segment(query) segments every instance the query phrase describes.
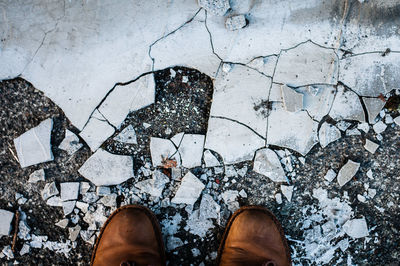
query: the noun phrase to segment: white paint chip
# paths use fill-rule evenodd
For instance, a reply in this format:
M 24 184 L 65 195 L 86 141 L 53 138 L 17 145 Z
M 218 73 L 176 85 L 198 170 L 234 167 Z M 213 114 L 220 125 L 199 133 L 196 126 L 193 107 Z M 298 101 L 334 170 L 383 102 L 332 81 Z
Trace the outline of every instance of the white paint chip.
M 265 176 L 266 176 L 275 182 L 286 182 L 287 178 L 281 164 L 277 155 L 273 150 L 266 148 L 257 151 L 255 156 L 253 168 L 254 171 Z
M 290 186 L 282 185 L 280 186 L 282 194 L 286 197 L 289 202 L 291 202 L 293 192 L 294 188 L 294 186 Z
M 78 182 L 65 182 L 60 184 L 61 193 L 61 197 L 60 197 L 62 201 L 75 200 L 78 198 L 79 193 L 79 189 L 80 183 Z
M 54 158 L 51 149 L 51 132 L 53 124 L 53 120 L 49 118 L 41 122 L 38 126 L 31 129 L 14 139 L 14 144 L 20 164 L 22 168 L 33 165 L 53 160 Z
M 14 215 L 15 214 L 11 212 L 6 210 L 0 209 L 0 238 L 3 236 L 9 235 L 9 234 L 11 231 L 12 226 L 11 223 L 13 219 Z
M 83 146 L 83 144 L 79 142 L 79 139 L 74 133 L 67 129 L 65 133 L 65 137 L 61 143 L 60 144 L 58 148 L 63 150 L 67 152 L 70 155 L 74 154 L 77 151 Z
M 82 176 L 89 180 L 97 186 L 101 186 L 116 185 L 126 181 L 130 178 L 134 177 L 133 168 L 133 160 L 131 156 L 115 155 L 101 149 L 99 149 L 84 163 L 78 171 Z
M 374 142 L 369 140 L 370 139 L 366 139 L 366 144 L 365 142 L 364 148 L 368 151 L 373 154 L 375 153 L 379 146 L 378 144 Z
M 114 140 L 122 143 L 131 144 L 137 144 L 137 138 L 136 133 L 132 125 L 129 125 L 120 132 L 117 136 L 113 138 Z
M 341 187 L 351 180 L 353 177 L 357 172 L 360 166 L 360 163 L 355 162 L 351 160 L 348 160 L 348 161 L 340 170 L 337 177 L 337 180 L 340 186 Z
M 35 171 L 31 174 L 30 175 L 28 181 L 30 183 L 37 183 L 39 181 L 45 181 L 45 174 L 44 169 L 40 169 Z
M 163 164 L 164 160 L 168 159 L 176 161 L 177 165 L 175 166 L 180 166 L 181 162 L 179 154 L 176 148 L 172 142 L 170 140 L 161 138 L 151 137 L 150 144 L 150 149 L 153 167 L 163 166 Z
M 284 105 L 285 109 L 290 112 L 296 112 L 302 109 L 303 107 L 303 94 L 297 92 L 293 89 L 285 85 L 281 85 L 281 92 Z
M 319 140 L 322 148 L 324 148 L 329 144 L 341 138 L 341 133 L 339 129 L 337 127 L 326 122 L 324 122 L 321 126 L 319 132 Z
M 205 186 L 198 178 L 189 171 L 182 179 L 181 183 L 174 197 L 171 201 L 171 203 L 178 204 L 182 204 L 193 205 L 197 200 Z
M 180 152 L 182 162 L 182 166 L 186 167 L 187 168 L 192 168 L 197 166 L 201 166 L 201 160 L 203 151 L 205 135 L 187 134 L 185 134 L 182 140 L 178 149 L 179 154 Z
M 365 218 L 360 218 L 362 219 L 356 219 L 348 220 L 343 226 L 343 228 L 347 235 L 348 235 L 353 238 L 360 238 L 365 237 L 369 235 L 368 228 Z

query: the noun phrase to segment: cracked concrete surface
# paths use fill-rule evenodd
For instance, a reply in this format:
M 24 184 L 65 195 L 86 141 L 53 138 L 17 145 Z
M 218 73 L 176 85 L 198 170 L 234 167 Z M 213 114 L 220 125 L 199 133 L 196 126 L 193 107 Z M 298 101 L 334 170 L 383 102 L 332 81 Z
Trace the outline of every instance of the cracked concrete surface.
M 84 160 L 72 165 L 73 179 L 85 177 L 97 186 L 111 186 L 114 194 L 84 215 L 90 229 L 80 235 L 89 245 L 104 216 L 113 209 L 118 195 L 118 205 L 139 202 L 153 207 L 158 215 L 177 227 L 168 237 L 185 236 L 180 226 L 182 216 L 199 223 L 206 204 L 214 204 L 209 200 L 201 200 L 203 207 L 195 204 L 199 198 L 213 197 L 221 207 L 221 220 L 204 220 L 201 228 L 194 230 L 188 221 L 186 233 L 199 236 L 201 242 L 216 225 L 221 226 L 231 211 L 243 203 L 260 203 L 280 212 L 288 208 L 304 215 L 297 216 L 305 231 L 302 236 L 298 226 L 284 221 L 291 238 L 293 256 L 295 264 L 346 263 L 364 264 L 363 254 L 373 236 L 365 237 L 364 248 L 355 239 L 342 238 L 350 229 L 341 227 L 351 218 L 366 216 L 368 230 L 376 235 L 380 223 L 373 226 L 369 224 L 377 213 L 366 212 L 358 205 L 374 198 L 364 183 L 365 193 L 354 195 L 348 192 L 351 176 L 341 189 L 330 183 L 306 179 L 300 169 L 314 165 L 305 161 L 327 151 L 350 139 L 356 153 L 366 150 L 355 143 L 372 134 L 372 140 L 386 146 L 396 140 L 385 133 L 386 124 L 393 135 L 399 134 L 393 122 L 398 116 L 398 105 L 394 109 L 386 104 L 399 97 L 399 69 L 400 38 L 395 28 L 399 21 L 399 5 L 394 1 L 383 2 L 372 0 L 364 2 L 354 0 L 322 2 L 316 0 L 271 2 L 233 1 L 214 1 L 215 5 L 193 1 L 85 2 L 56 2 L 49 4 L 39 0 L 28 4 L 17 1 L 2 1 L 1 8 L 0 76 L 7 90 L 18 76 L 26 79 L 59 106 L 72 124 L 68 127 L 85 143 Z M 178 183 L 190 170 L 207 188 L 183 208 L 172 200 L 177 190 L 181 198 L 188 197 Z M 175 253 L 169 250 L 172 263 L 178 263 L 179 255 L 184 254 L 184 262 L 209 263 L 214 257 L 213 247 L 187 251 L 182 246 Z M 347 220 L 322 225 L 321 218 L 309 213 L 329 205 L 346 209 Z M 148 178 L 157 167 L 164 169 L 173 180 L 157 189 L 157 197 L 145 197 L 147 186 L 134 186 L 139 182 L 155 185 L 157 180 Z M 382 198 L 377 209 L 384 218 L 398 210 L 398 199 L 385 202 Z M 379 159 L 358 155 L 362 171 L 375 167 L 386 153 L 377 149 Z M 123 143 L 114 140 L 126 126 L 133 126 L 137 143 Z M 277 155 L 276 161 L 283 167 L 278 179 L 271 178 L 280 168 L 270 166 L 271 162 L 259 156 L 266 148 Z M 226 19 L 244 14 L 246 25 L 233 31 L 225 24 Z M 343 166 L 346 153 L 339 148 L 331 160 L 325 155 L 325 160 Z M 275 173 L 266 175 L 280 184 L 274 185 L 259 169 L 260 164 Z M 384 256 L 387 264 L 400 253 L 396 248 Z M 328 247 L 313 254 L 311 248 L 315 243 Z M 18 159 L 11 146 L 6 148 L 13 160 Z M 81 212 L 77 209 L 69 218 L 73 222 Z M 6 247 L 1 258 L 11 259 Z M 378 233 L 393 232 L 384 225 Z M 123 165 L 115 176 L 112 166 Z M 329 229 L 332 225 L 341 228 L 333 232 Z M 391 182 L 398 184 L 397 176 L 392 176 Z M 93 204 L 83 192 L 87 204 Z M 279 188 L 289 202 L 282 199 Z M 312 202 L 313 198 L 319 200 L 319 205 Z M 244 191 L 239 198 L 239 188 Z M 332 162 L 338 156 L 343 159 Z M 370 125 L 375 132 L 369 133 Z

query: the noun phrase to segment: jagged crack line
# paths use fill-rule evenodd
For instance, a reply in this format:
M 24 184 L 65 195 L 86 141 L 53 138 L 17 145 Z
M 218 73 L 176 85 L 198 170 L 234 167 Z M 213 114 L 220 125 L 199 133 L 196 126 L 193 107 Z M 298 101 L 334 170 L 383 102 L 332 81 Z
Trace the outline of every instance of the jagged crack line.
M 387 51 L 381 51 L 377 50 L 379 51 L 371 51 L 359 53 L 355 53 L 349 52 L 352 53 L 348 55 L 341 58 L 340 60 L 342 60 L 348 58 L 359 56 L 370 54 L 381 54 L 382 56 L 386 56 Z M 399 54 L 400 52 L 400 51 L 393 50 L 390 50 L 390 52 L 388 52 L 389 56 L 391 52 L 392 53 Z M 345 51 L 348 52 L 350 51 Z
M 210 40 L 210 44 L 212 49 L 213 54 L 221 61 L 223 61 L 221 57 L 216 53 L 214 48 L 212 35 L 211 32 L 208 27 L 207 23 L 208 15 L 207 11 L 205 11 L 205 19 L 204 24 L 207 31 L 209 35 Z
M 270 76 L 260 71 L 259 70 L 248 65 L 243 63 L 237 62 L 222 61 L 222 63 L 225 63 L 235 65 L 240 65 L 246 67 L 255 71 L 262 75 L 271 79 L 272 79 L 272 76 Z
M 210 118 L 224 119 L 229 121 L 237 123 L 247 128 L 257 135 L 259 137 L 264 140 L 266 140 L 265 137 L 264 137 L 257 132 L 249 126 L 241 122 L 230 118 L 219 116 L 210 116 Z
M 104 122 L 108 123 L 110 126 L 114 128 L 114 130 L 118 130 L 117 129 L 114 125 L 109 122 L 107 118 L 103 115 L 99 109 L 96 110 L 101 114 L 101 115 L 104 119 Z M 98 119 L 97 117 L 97 119 L 101 121 L 101 119 Z

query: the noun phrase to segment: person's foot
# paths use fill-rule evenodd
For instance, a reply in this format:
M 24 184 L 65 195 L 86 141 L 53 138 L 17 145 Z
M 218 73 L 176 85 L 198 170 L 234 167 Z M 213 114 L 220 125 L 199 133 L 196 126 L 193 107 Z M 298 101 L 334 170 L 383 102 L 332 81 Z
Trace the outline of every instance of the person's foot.
M 290 251 L 285 238 L 281 225 L 270 211 L 263 207 L 251 206 L 243 207 L 234 213 L 230 219 L 227 226 L 219 249 L 217 261 L 218 265 L 243 265 L 247 266 L 256 265 L 280 265 L 291 265 Z
M 91 265 L 106 265 L 110 266 L 115 265 L 166 265 L 164 247 L 158 223 L 151 211 L 144 207 L 133 205 L 128 205 L 120 208 L 113 213 L 108 219 L 104 225 L 96 242 L 92 256 Z

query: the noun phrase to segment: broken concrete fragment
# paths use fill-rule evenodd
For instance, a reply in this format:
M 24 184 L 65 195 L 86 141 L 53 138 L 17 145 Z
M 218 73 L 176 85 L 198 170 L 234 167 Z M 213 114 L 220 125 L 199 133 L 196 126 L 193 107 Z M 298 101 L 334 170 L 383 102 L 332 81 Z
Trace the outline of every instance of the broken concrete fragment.
M 293 89 L 285 85 L 281 85 L 281 92 L 284 105 L 285 109 L 290 112 L 296 112 L 302 109 L 303 107 L 303 94 L 297 92 Z
M 88 182 L 80 182 L 80 191 L 79 193 L 83 195 L 84 194 L 90 189 L 90 183 Z
M 191 134 L 185 134 L 183 137 L 179 147 L 178 150 L 181 156 L 181 165 L 187 168 L 192 168 L 197 166 L 201 166 L 201 160 L 203 151 L 205 135 Z
M 220 205 L 215 202 L 211 195 L 205 193 L 202 197 L 199 210 L 199 218 L 202 219 L 219 219 L 220 213 Z
M 366 139 L 366 144 L 365 142 L 364 148 L 371 153 L 374 154 L 377 149 L 378 149 L 379 145 L 368 139 Z
M 197 200 L 205 186 L 198 178 L 189 171 L 182 179 L 180 186 L 177 191 L 174 197 L 171 201 L 171 203 L 178 204 L 182 204 L 193 205 Z
M 347 122 L 343 120 L 339 121 L 336 125 L 341 131 L 346 131 L 348 127 L 349 128 L 352 124 L 349 122 Z
M 368 113 L 368 120 L 370 123 L 374 123 L 375 118 L 377 117 L 384 106 L 385 106 L 386 102 L 379 98 L 371 98 L 363 97 L 362 99 L 364 103 Z
M 360 238 L 365 237 L 369 235 L 368 228 L 365 218 L 360 218 L 362 219 L 356 219 L 348 220 L 343 226 L 343 228 L 346 234 L 353 238 Z
M 307 111 L 310 116 L 315 120 L 319 121 L 328 114 L 330 110 L 334 100 L 336 92 L 336 88 L 334 86 L 326 85 L 316 85 L 312 86 L 309 86 L 297 88 L 295 90 L 303 95 L 303 109 Z
M 83 138 L 92 151 L 94 152 L 101 146 L 104 141 L 114 134 L 115 130 L 104 118 L 97 109 L 96 109 L 86 125 L 79 135 Z
M 282 194 L 286 197 L 289 202 L 291 202 L 293 192 L 294 188 L 294 186 L 290 186 L 282 185 L 280 186 Z
M 379 134 L 384 132 L 386 130 L 387 126 L 386 124 L 381 121 L 377 122 L 377 123 L 373 125 L 373 129 L 375 132 L 375 133 Z
M 210 150 L 205 150 L 203 154 L 204 164 L 205 162 L 206 167 L 211 167 L 220 166 L 220 163 L 216 157 L 212 154 Z
M 108 195 L 112 192 L 111 191 L 110 187 L 102 186 L 96 188 L 96 192 L 97 196 L 103 196 Z
M 24 243 L 19 253 L 20 253 L 21 256 L 25 256 L 24 255 L 29 253 L 30 252 L 30 248 L 29 244 L 26 244 Z
M 170 251 L 174 250 L 179 247 L 184 245 L 183 241 L 180 238 L 172 236 L 169 236 L 167 240 L 167 250 Z
M 354 128 L 352 129 L 350 129 L 346 130 L 346 136 L 360 136 L 361 134 L 361 133 L 358 129 Z
M 369 124 L 365 122 L 364 123 L 360 123 L 357 127 L 359 129 L 365 132 L 366 133 L 368 133 L 370 128 Z
M 184 229 L 192 234 L 196 235 L 202 238 L 204 238 L 209 230 L 214 227 L 213 222 L 209 219 L 201 219 L 199 216 L 199 210 L 194 210 L 188 218 L 187 224 L 185 228 Z
M 324 148 L 329 144 L 341 138 L 341 133 L 339 129 L 335 126 L 326 122 L 324 122 L 321 126 L 319 132 L 319 140 L 322 148 Z
M 44 188 L 41 193 L 43 200 L 47 200 L 49 198 L 58 194 L 59 194 L 59 192 L 56 186 L 55 182 L 50 182 L 52 183 L 46 183 L 45 187 Z
M 115 193 L 111 193 L 111 194 L 103 196 L 100 200 L 100 201 L 104 206 L 109 207 L 116 207 L 117 205 L 117 196 L 119 196 Z
M 235 212 L 238 208 L 239 210 L 239 204 L 237 201 L 239 195 L 238 191 L 232 190 L 228 190 L 221 194 L 221 197 L 226 205 L 228 206 L 228 208 L 231 212 Z
M 398 125 L 400 126 L 400 116 L 399 116 L 395 118 L 394 117 L 394 122 Z
M 136 133 L 132 125 L 129 125 L 129 126 L 123 129 L 117 136 L 113 138 L 114 140 L 122 143 L 131 144 L 137 144 L 137 138 Z
M 69 220 L 67 219 L 63 219 L 59 221 L 55 224 L 55 225 L 61 228 L 66 228 L 68 226 Z
M 30 175 L 28 181 L 30 183 L 37 183 L 39 181 L 45 181 L 45 174 L 44 169 L 40 169 L 35 171 L 31 174 Z
M 78 171 L 81 175 L 92 182 L 97 186 L 103 186 L 114 185 L 119 184 L 133 177 L 134 177 L 133 168 L 133 160 L 131 156 L 115 155 L 108 152 L 102 149 L 99 149 L 84 163 Z
M 78 201 L 76 203 L 76 207 L 82 211 L 84 213 L 86 213 L 88 211 L 89 205 L 89 204 L 84 202 Z
M 162 195 L 162 191 L 163 191 L 166 184 L 170 182 L 169 178 L 160 171 L 156 170 L 157 171 L 154 171 L 151 179 L 149 179 L 142 181 L 136 183 L 135 186 L 141 190 L 141 193 L 146 193 L 156 198 L 158 198 Z
M 68 228 L 69 234 L 69 239 L 72 241 L 76 241 L 77 238 L 80 232 L 81 228 L 79 225 L 76 225 L 76 226 L 72 228 Z
M 52 197 L 51 196 L 48 200 L 47 198 L 46 204 L 50 206 L 57 207 L 62 207 L 62 202 L 63 202 L 60 197 L 56 196 Z
M 75 200 L 78 198 L 79 193 L 79 189 L 80 183 L 78 182 L 66 182 L 60 184 L 61 194 L 61 199 L 62 201 Z
M 344 185 L 353 178 L 353 177 L 357 172 L 360 166 L 360 163 L 355 162 L 351 160 L 347 160 L 349 161 L 339 170 L 339 172 L 337 176 L 337 180 L 341 188 Z
M 3 236 L 8 235 L 11 231 L 12 226 L 11 223 L 13 219 L 14 215 L 15 214 L 11 212 L 6 210 L 0 209 L 0 238 Z
M 272 149 L 264 148 L 257 151 L 255 157 L 253 166 L 253 170 L 258 173 L 268 177 L 275 182 L 286 182 L 287 178 L 277 155 Z
M 53 155 L 51 149 L 51 133 L 53 122 L 51 118 L 49 118 L 41 122 L 38 126 L 31 129 L 27 131 L 18 137 L 14 139 L 14 144 L 17 154 L 19 162 L 22 168 L 33 165 L 54 160 Z
M 324 179 L 328 181 L 328 182 L 332 182 L 336 177 L 337 175 L 334 170 L 330 169 L 329 169 L 327 173 L 325 174 Z
M 331 84 L 333 85 L 337 83 L 338 69 L 338 58 L 333 49 L 323 48 L 309 41 L 299 45 L 295 48 L 282 51 L 277 64 L 274 79 L 275 82 L 297 87 L 306 85 L 319 83 L 320 84 Z
M 360 101 L 358 95 L 351 91 L 346 89 L 342 86 L 337 86 L 337 93 L 330 112 L 329 114 L 331 118 L 337 121 L 342 120 L 354 120 L 362 122 L 366 122 L 365 117 L 364 111 Z
M 64 211 L 64 216 L 66 216 L 71 213 L 72 213 L 73 210 L 75 206 L 76 202 L 77 201 L 64 201 L 63 203 L 62 201 L 63 213 Z
M 77 151 L 83 146 L 83 144 L 79 142 L 79 138 L 72 132 L 66 128 L 65 137 L 61 143 L 60 144 L 58 148 L 64 150 L 70 155 L 74 154 Z
M 199 6 L 205 9 L 206 11 L 218 16 L 222 16 L 229 10 L 230 6 L 229 0 L 198 0 L 198 2 Z
M 248 24 L 244 15 L 236 15 L 234 16 L 228 17 L 225 22 L 225 26 L 228 30 L 233 31 L 238 30 L 245 27 Z
M 161 167 L 165 166 L 166 160 L 172 160 L 176 162 L 176 166 L 180 166 L 181 162 L 179 154 L 176 148 L 172 142 L 170 140 L 161 138 L 151 137 L 150 144 L 150 149 L 153 167 Z

